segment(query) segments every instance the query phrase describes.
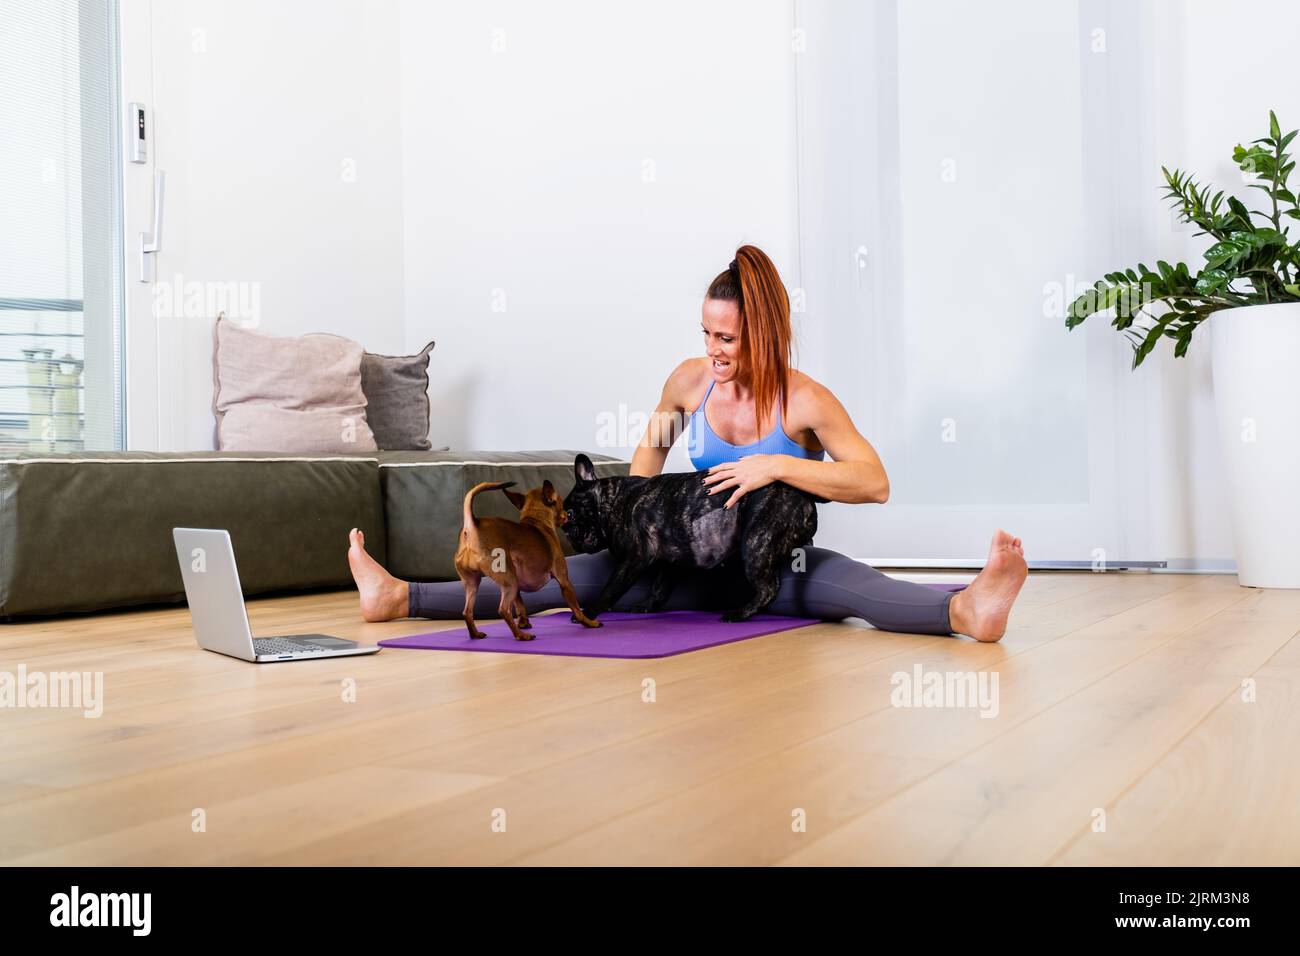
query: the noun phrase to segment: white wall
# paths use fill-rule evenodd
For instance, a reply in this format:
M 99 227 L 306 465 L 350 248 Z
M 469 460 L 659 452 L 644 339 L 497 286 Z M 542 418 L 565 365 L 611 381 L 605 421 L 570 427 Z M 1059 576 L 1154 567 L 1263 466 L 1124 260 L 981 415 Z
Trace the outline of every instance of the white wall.
M 760 244 L 785 269 L 794 259 L 794 161 L 789 4 L 783 0 L 671 3 L 634 15 L 606 4 L 351 2 L 171 0 L 151 5 L 157 167 L 168 175 L 162 280 L 226 284 L 259 294 L 260 329 L 276 335 L 328 330 L 355 338 L 374 351 L 395 353 L 437 340 L 431 366 L 434 446 L 493 448 L 579 447 L 629 455 L 635 430 L 614 429 L 628 447 L 599 447 L 597 421 L 603 411 L 617 422 L 654 408 L 663 380 L 680 358 L 699 352 L 699 305 L 703 290 L 743 241 Z M 206 313 L 157 320 L 160 385 L 156 397 L 136 387 L 135 400 L 155 406 L 159 448 L 211 448 L 211 317 Z M 135 364 L 151 361 L 152 341 L 141 336 Z M 677 448 L 668 467 L 688 467 Z
M 787 0 L 674 0 L 649 6 L 580 2 L 429 3 L 403 0 L 401 12 L 407 346 L 412 350 L 436 338 L 433 366 L 434 445 L 489 449 L 585 448 L 629 456 L 635 433 L 624 448 L 597 446 L 597 415 L 652 411 L 668 373 L 682 358 L 702 352 L 699 309 L 704 290 L 744 241 L 761 245 L 785 271 L 794 261 L 794 163 L 791 7 Z M 667 467 L 688 468 L 682 448 L 676 447 Z
M 1294 81 L 1294 52 L 1300 37 L 1294 5 L 1280 0 L 1246 0 L 1228 5 L 1199 0 L 1182 0 L 1180 17 L 1171 16 L 1167 3 L 1145 0 L 1154 88 L 1152 108 L 1145 111 L 1155 139 L 1146 237 L 1149 241 L 1147 258 L 1184 259 L 1192 268 L 1209 242 L 1188 230 L 1176 231 L 1160 196 L 1159 164 L 1190 170 L 1230 191 L 1254 208 L 1258 191 L 1247 189 L 1242 174 L 1231 161 L 1232 147 L 1267 134 L 1268 109 L 1276 110 L 1284 131 L 1300 127 L 1300 89 Z M 1225 507 L 1226 477 L 1216 435 L 1208 335 L 1213 316 L 1198 330 L 1184 359 L 1173 359 L 1171 347 L 1160 347 L 1155 368 L 1149 358 L 1137 372 L 1149 373 L 1150 416 L 1149 477 L 1152 545 L 1180 566 L 1234 567 L 1229 516 Z M 1221 63 L 1228 51 L 1245 52 L 1249 67 L 1218 70 L 1206 64 Z
M 205 292 L 233 282 L 248 308 L 256 303 L 260 330 L 281 336 L 323 330 L 353 337 L 375 352 L 397 353 L 405 344 L 400 67 L 397 0 L 274 0 L 168 0 L 151 4 L 155 165 L 167 174 L 163 249 L 157 265 L 163 282 L 204 283 Z M 158 448 L 173 449 L 212 448 L 211 313 L 179 308 L 157 320 L 160 387 L 154 402 L 159 421 Z M 136 258 L 128 247 L 127 280 L 137 294 Z M 147 345 L 134 361 L 151 361 Z M 152 399 L 137 388 L 135 403 Z M 132 321 L 150 321 L 133 312 Z
M 484 449 L 597 447 L 597 415 L 649 410 L 674 363 L 699 351 L 698 312 L 702 290 L 741 241 L 770 251 L 790 286 L 801 287 L 823 264 L 800 260 L 797 208 L 794 5 L 790 0 L 673 2 L 649 8 L 594 3 L 477 3 L 170 0 L 152 5 L 156 157 L 170 177 L 163 277 L 258 283 L 262 330 L 282 335 L 322 329 L 352 336 L 374 350 L 397 352 L 437 340 L 431 367 L 435 445 Z M 1182 165 L 1228 186 L 1241 183 L 1228 158 L 1232 144 L 1257 136 L 1272 106 L 1288 128 L 1300 125 L 1300 94 L 1287 73 L 1296 37 L 1282 0 L 1252 0 L 1227 7 L 1200 0 L 1170 4 L 1143 3 L 1142 75 L 1133 92 L 1133 148 L 1149 159 L 1150 180 L 1126 192 L 1110 248 L 1119 260 L 1194 257 L 1204 242 L 1174 231 L 1160 198 L 1158 164 Z M 1165 344 L 1132 376 L 1142 404 L 1122 415 L 1135 460 L 1120 465 L 1134 484 L 1127 530 L 1145 556 L 1167 558 L 1176 566 L 1231 566 L 1231 534 L 1223 508 L 1224 478 L 1216 442 L 1205 330 L 1182 361 Z M 160 447 L 207 447 L 211 440 L 208 323 L 182 318 L 161 323 Z M 833 325 L 851 317 L 796 315 L 803 367 L 849 395 L 870 390 L 848 381 Z M 1252 50 L 1250 70 L 1206 69 L 1226 49 Z M 1077 9 L 1081 27 L 1114 6 L 1084 1 Z M 835 124 L 824 119 L 805 135 L 834 135 Z M 897 117 L 871 116 L 879 131 L 897 127 Z M 668 467 L 687 467 L 679 447 Z M 1021 74 L 1007 57 L 1004 80 Z M 936 72 L 937 89 L 955 81 Z M 872 49 L 861 69 L 875 69 Z

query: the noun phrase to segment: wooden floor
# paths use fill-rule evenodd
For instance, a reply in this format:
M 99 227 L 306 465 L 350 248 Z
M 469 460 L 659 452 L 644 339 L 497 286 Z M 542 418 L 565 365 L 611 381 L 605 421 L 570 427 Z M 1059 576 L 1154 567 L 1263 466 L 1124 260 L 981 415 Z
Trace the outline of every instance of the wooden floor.
M 0 864 L 1027 864 L 1031 865 L 1300 864 L 1300 591 L 1242 589 L 1233 577 L 1124 573 L 1031 574 L 1001 644 L 893 633 L 847 624 L 823 624 L 662 660 L 627 661 L 387 649 L 372 657 L 257 666 L 197 650 L 184 608 L 0 626 L 0 671 L 103 671 L 105 711 L 97 720 L 68 709 L 0 709 Z M 265 635 L 321 630 L 367 641 L 461 624 L 409 621 L 367 626 L 357 618 L 353 593 L 250 601 L 254 632 Z M 894 707 L 895 674 L 910 675 L 931 672 L 985 672 L 997 676 L 998 715 L 984 718 L 975 707 Z M 911 580 L 969 580 L 969 574 L 916 575 Z

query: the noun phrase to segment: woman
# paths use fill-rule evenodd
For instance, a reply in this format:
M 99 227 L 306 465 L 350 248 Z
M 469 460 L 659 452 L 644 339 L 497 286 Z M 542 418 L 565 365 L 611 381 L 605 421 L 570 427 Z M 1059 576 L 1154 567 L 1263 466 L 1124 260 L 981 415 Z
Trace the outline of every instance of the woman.
M 705 356 L 685 360 L 667 379 L 659 405 L 632 459 L 631 475 L 657 476 L 688 412 L 688 454 L 713 494 L 725 494 L 728 508 L 749 492 L 778 480 L 828 500 L 850 503 L 886 502 L 890 483 L 876 452 L 829 389 L 790 366 L 792 336 L 788 294 L 773 264 L 759 248 L 746 245 L 709 286 L 701 311 Z M 837 620 L 858 616 L 880 629 L 912 633 L 965 634 L 984 642 L 998 641 L 1005 632 L 1009 611 L 1028 573 L 1020 540 L 999 529 L 993 537 L 987 564 L 969 587 L 955 594 L 892 578 L 847 556 L 823 548 L 807 547 L 803 566 L 784 571 L 780 591 L 765 613 Z M 409 617 L 461 618 L 465 596 L 461 582 L 409 583 L 393 578 L 365 552 L 361 532 L 352 530 L 349 559 L 367 622 Z M 720 609 L 735 605 L 745 585 L 735 561 L 684 577 L 665 609 Z M 567 567 L 574 587 L 584 607 L 599 593 L 614 565 L 607 552 L 570 556 Z M 528 613 L 566 606 L 554 580 L 540 591 L 523 596 Z M 495 584 L 485 578 L 478 594 L 475 615 L 493 616 L 500 600 Z M 613 608 L 621 611 L 646 600 L 653 573 L 648 573 Z

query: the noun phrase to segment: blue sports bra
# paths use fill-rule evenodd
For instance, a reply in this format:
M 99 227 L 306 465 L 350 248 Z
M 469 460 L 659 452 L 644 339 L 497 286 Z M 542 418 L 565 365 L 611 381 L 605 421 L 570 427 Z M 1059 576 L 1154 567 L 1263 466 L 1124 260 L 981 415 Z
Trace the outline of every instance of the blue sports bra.
M 744 455 L 761 454 L 784 454 L 811 460 L 824 460 L 825 451 L 813 452 L 800 445 L 784 433 L 780 402 L 777 403 L 777 416 L 775 429 L 757 442 L 741 446 L 733 445 L 719 438 L 708 423 L 704 409 L 715 382 L 711 382 L 700 405 L 691 415 L 688 425 L 688 455 L 696 470 L 706 470 L 718 464 L 735 461 Z

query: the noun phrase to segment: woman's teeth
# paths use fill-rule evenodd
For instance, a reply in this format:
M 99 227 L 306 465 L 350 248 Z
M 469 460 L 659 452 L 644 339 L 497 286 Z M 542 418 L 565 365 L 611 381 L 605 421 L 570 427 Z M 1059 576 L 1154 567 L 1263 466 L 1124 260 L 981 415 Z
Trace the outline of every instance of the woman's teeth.
M 723 369 L 729 366 L 730 362 L 723 362 L 717 359 L 713 360 L 714 367 L 719 369 Z

